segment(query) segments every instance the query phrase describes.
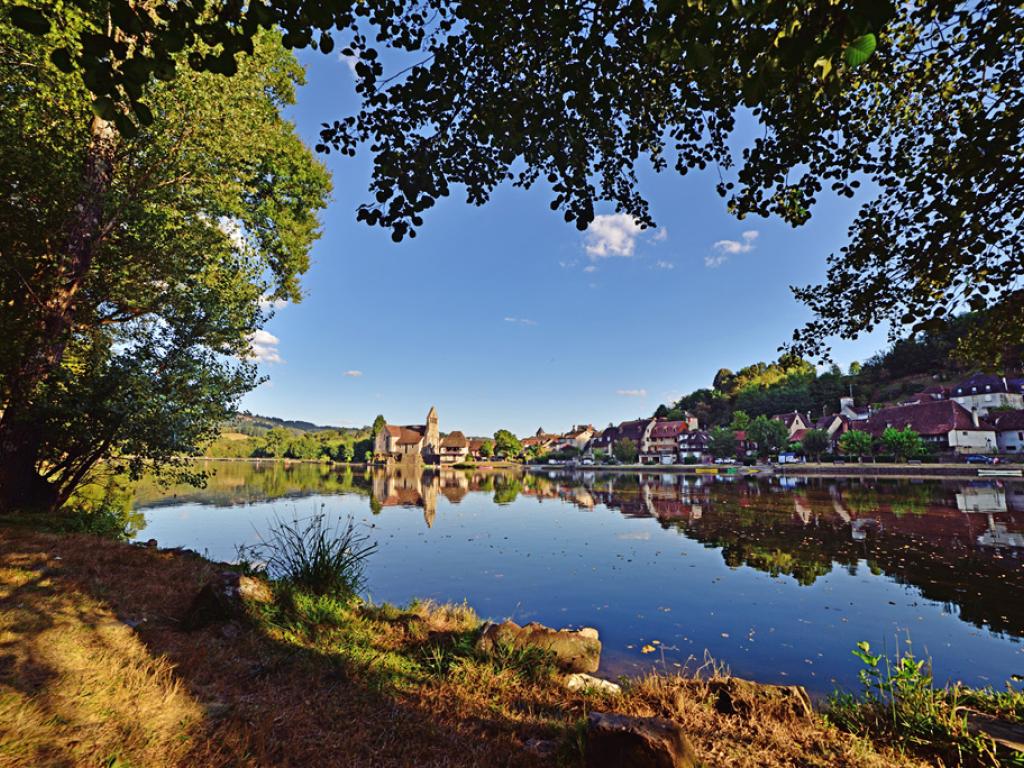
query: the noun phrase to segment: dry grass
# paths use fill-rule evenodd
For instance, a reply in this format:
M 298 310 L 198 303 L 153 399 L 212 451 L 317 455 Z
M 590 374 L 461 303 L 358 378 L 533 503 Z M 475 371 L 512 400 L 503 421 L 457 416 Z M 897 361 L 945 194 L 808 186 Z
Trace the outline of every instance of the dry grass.
M 682 723 L 707 766 L 913 766 L 921 764 L 894 753 L 879 753 L 871 745 L 815 720 L 780 719 L 763 713 L 741 718 L 716 713 L 704 682 L 690 678 L 651 677 L 633 682 L 619 699 L 568 691 L 532 657 L 482 658 L 473 653 L 471 638 L 480 621 L 468 606 L 420 603 L 402 611 L 391 606 L 351 606 L 294 594 L 267 609 L 256 626 L 222 625 L 187 634 L 177 626 L 190 598 L 216 568 L 198 557 L 138 548 L 80 536 L 67 537 L 0 529 L 0 766 L 103 765 L 170 766 L 550 766 L 523 747 L 530 738 L 555 739 L 560 745 L 559 764 L 580 765 L 579 723 L 594 709 L 673 717 Z M 681 686 L 689 693 L 676 711 L 672 692 Z

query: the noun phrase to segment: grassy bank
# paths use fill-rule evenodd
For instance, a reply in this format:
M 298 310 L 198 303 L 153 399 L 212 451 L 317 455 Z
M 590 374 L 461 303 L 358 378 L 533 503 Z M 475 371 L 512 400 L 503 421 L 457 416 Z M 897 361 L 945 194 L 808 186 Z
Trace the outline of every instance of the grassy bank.
M 275 588 L 275 599 L 254 608 L 249 619 L 185 632 L 180 623 L 195 592 L 224 567 L 190 554 L 135 547 L 84 535 L 62 535 L 2 527 L 0 545 L 0 766 L 317 766 L 500 766 L 583 765 L 582 721 L 593 710 L 668 717 L 682 724 L 706 766 L 915 766 L 933 764 L 935 752 L 905 750 L 903 743 L 849 714 L 846 732 L 819 715 L 806 719 L 755 705 L 742 716 L 719 713 L 707 678 L 653 676 L 627 684 L 621 696 L 567 690 L 544 656 L 519 650 L 483 657 L 472 646 L 479 620 L 469 607 L 420 604 L 403 609 L 314 596 L 293 589 Z M 555 753 L 540 757 L 527 747 L 535 739 L 552 741 Z

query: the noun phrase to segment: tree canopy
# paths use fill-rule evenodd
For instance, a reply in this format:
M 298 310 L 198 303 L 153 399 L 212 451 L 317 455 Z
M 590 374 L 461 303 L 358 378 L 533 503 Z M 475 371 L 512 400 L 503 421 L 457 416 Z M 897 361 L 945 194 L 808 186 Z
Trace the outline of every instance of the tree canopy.
M 5 494 L 27 478 L 34 484 L 34 499 L 45 506 L 61 502 L 101 459 L 120 454 L 133 473 L 196 451 L 197 445 L 215 436 L 240 396 L 257 382 L 252 342 L 268 315 L 267 298 L 301 299 L 298 278 L 308 267 L 308 249 L 318 235 L 317 211 L 325 205 L 330 178 L 279 113 L 304 77 L 301 69 L 274 32 L 262 33 L 232 79 L 186 71 L 172 85 L 156 84 L 147 93 L 153 120 L 129 137 L 99 132 L 89 92 L 78 78 L 65 74 L 45 55 L 52 39 L 31 37 L 0 18 L 0 177 L 7 192 L 0 204 L 0 332 L 6 352 L 0 359 L 0 449 Z M 89 237 L 78 237 L 83 209 L 91 216 Z M 102 194 L 92 196 L 95 181 L 102 181 Z M 52 37 L 70 34 L 74 27 L 52 32 Z M 88 239 L 88 254 L 74 249 Z
M 963 349 L 995 366 L 1005 361 L 1004 350 L 1024 341 L 1024 289 L 1021 285 L 1024 154 L 1022 147 L 1024 7 L 999 0 L 846 0 L 644 3 L 635 0 L 475 3 L 452 0 L 287 0 L 129 3 L 125 0 L 69 0 L 59 6 L 24 0 L 14 18 L 24 28 L 42 32 L 76 12 L 90 19 L 89 28 L 52 39 L 54 63 L 81 76 L 95 96 L 94 110 L 126 129 L 151 117 L 141 89 L 153 77 L 173 77 L 183 50 L 191 68 L 232 75 L 260 27 L 279 26 L 286 44 L 353 56 L 361 105 L 355 114 L 325 120 L 320 149 L 352 153 L 366 145 L 373 156 L 372 199 L 357 212 L 362 221 L 390 229 L 395 240 L 414 235 L 428 209 L 460 185 L 470 203 L 483 204 L 503 181 L 526 187 L 547 183 L 553 208 L 584 230 L 603 202 L 648 226 L 655 223 L 637 180 L 641 161 L 660 171 L 716 170 L 716 189 L 736 216 L 778 216 L 794 226 L 806 223 L 823 194 L 862 198 L 845 247 L 831 256 L 827 281 L 795 290 L 817 317 L 794 334 L 793 349 L 802 354 L 825 354 L 828 336 L 856 336 L 888 322 L 894 328 L 934 329 L 960 308 L 993 309 Z M 740 143 L 736 118 L 747 113 L 756 124 L 753 141 Z

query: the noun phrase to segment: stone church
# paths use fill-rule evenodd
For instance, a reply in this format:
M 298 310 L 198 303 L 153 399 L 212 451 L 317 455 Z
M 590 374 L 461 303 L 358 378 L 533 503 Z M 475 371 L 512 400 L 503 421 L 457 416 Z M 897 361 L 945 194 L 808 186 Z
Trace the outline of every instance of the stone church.
M 374 447 L 375 460 L 379 462 L 421 462 L 427 464 L 435 464 L 439 462 L 440 450 L 440 440 L 437 410 L 432 406 L 427 415 L 425 424 L 396 426 L 385 424 L 376 437 Z

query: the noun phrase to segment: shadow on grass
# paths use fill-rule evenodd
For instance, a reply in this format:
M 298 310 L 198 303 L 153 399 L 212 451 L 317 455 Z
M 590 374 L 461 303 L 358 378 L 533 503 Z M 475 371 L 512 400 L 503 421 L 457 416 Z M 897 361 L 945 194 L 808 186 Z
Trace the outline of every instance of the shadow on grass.
M 177 765 L 528 766 L 545 764 L 522 748 L 524 737 L 557 735 L 576 715 L 538 697 L 513 665 L 479 665 L 468 651 L 468 631 L 439 626 L 422 608 L 403 611 L 382 607 L 276 603 L 253 622 L 219 624 L 188 633 L 179 626 L 191 597 L 218 568 L 202 558 L 117 544 L 83 536 L 58 536 L 6 530 L 0 542 L 0 763 L 7 765 Z M 444 669 L 430 667 L 440 653 Z

